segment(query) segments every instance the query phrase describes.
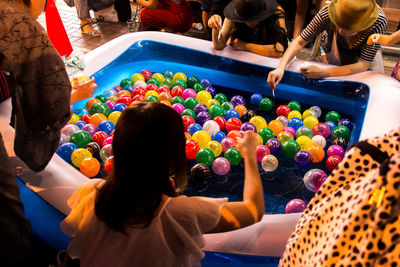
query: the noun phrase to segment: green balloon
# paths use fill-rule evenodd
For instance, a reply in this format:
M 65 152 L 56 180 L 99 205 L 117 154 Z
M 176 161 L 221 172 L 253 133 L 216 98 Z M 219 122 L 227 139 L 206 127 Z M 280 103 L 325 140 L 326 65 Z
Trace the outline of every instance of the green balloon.
M 270 111 L 273 107 L 273 103 L 271 99 L 267 98 L 263 98 L 260 102 L 259 104 L 259 108 L 264 111 Z
M 107 98 L 103 95 L 99 95 L 94 98 L 96 98 L 100 100 L 101 102 L 105 103 L 107 100 Z
M 199 83 L 194 84 L 193 88 L 196 92 L 197 93 L 203 90 L 205 90 L 205 86 L 201 83 L 197 82 Z
M 300 112 L 301 112 L 301 104 L 297 101 L 290 101 L 287 106 L 289 107 L 291 111 L 296 110 Z
M 178 103 L 183 104 L 184 102 L 183 98 L 179 96 L 176 96 L 171 99 L 171 104 L 175 104 Z
M 152 95 L 148 96 L 145 100 L 145 102 L 159 102 L 159 98 L 157 96 Z
M 224 110 L 227 111 L 233 109 L 234 109 L 233 104 L 230 102 L 223 102 L 221 105 Z
M 339 125 L 333 129 L 332 134 L 331 140 L 334 140 L 338 138 L 338 137 L 342 137 L 343 138 L 348 142 L 350 138 L 351 133 L 348 127 L 343 125 Z
M 191 116 L 195 121 L 196 119 L 196 112 L 195 114 L 194 110 L 190 109 L 185 109 L 181 114 L 181 116 L 185 116 L 186 115 Z
M 174 75 L 176 74 L 172 71 L 166 71 L 164 74 L 164 78 L 168 78 L 172 80 Z
M 171 87 L 173 83 L 172 79 L 168 78 L 164 78 L 161 82 L 159 86 L 159 87 L 163 86 L 167 86 L 168 88 L 172 88 Z
M 74 132 L 70 137 L 70 142 L 74 143 L 76 145 L 80 148 L 86 148 L 86 145 L 92 141 L 91 136 L 88 132 L 81 130 Z
M 339 124 L 338 123 L 341 119 L 341 117 L 339 113 L 335 111 L 330 111 L 326 114 L 325 119 L 325 121 L 331 121 L 335 123 L 335 124 Z
M 267 127 L 260 129 L 258 133 L 262 138 L 263 140 L 263 144 L 265 144 L 269 139 L 274 138 L 274 134 L 272 130 L 273 129 L 271 129 Z
M 237 165 L 240 163 L 242 156 L 241 158 L 241 154 L 238 149 L 234 148 L 230 148 L 225 152 L 224 157 L 229 161 L 231 165 Z
M 193 88 L 194 90 L 194 86 L 195 84 L 200 82 L 200 80 L 195 76 L 190 77 L 187 81 L 187 85 L 189 88 Z
M 206 165 L 206 166 L 210 166 L 213 162 L 215 158 L 215 156 L 211 149 L 207 148 L 203 148 L 199 150 L 196 155 L 196 160 L 198 163 L 202 163 Z
M 120 86 L 123 88 L 128 85 L 129 85 L 133 86 L 134 84 L 132 80 L 130 79 L 125 79 L 120 82 Z
M 178 85 L 183 87 L 185 90 L 187 87 L 187 85 L 185 81 L 183 80 L 179 80 L 179 79 L 175 81 L 172 86 L 173 87 Z
M 101 102 L 94 103 L 90 110 L 90 114 L 92 115 L 96 113 L 101 113 L 105 115 L 108 119 L 108 117 L 111 112 L 111 111 L 107 105 L 105 103 Z
M 223 103 L 228 101 L 227 96 L 222 93 L 217 93 L 219 94 L 215 95 L 214 99 L 215 99 L 222 105 Z
M 282 151 L 285 157 L 286 156 L 288 158 L 294 159 L 295 156 L 297 152 L 299 152 L 301 149 L 300 145 L 295 141 L 293 140 L 288 140 L 290 141 L 286 141 L 282 146 Z
M 310 127 L 306 126 L 303 126 L 299 127 L 296 131 L 296 140 L 299 137 L 304 135 L 305 136 L 309 137 L 311 139 L 313 136 L 313 131 Z
M 190 97 L 186 99 L 183 104 L 186 109 L 191 109 L 193 110 L 194 108 L 198 103 L 197 99 L 193 98 L 194 97 Z
M 224 116 L 225 111 L 224 111 L 223 107 L 217 104 L 216 104 L 212 106 L 211 106 L 209 110 L 210 115 L 213 120 L 216 117 L 220 116 Z
M 159 86 L 159 84 L 158 80 L 154 78 L 150 78 L 147 82 L 147 84 L 154 84 L 158 86 Z

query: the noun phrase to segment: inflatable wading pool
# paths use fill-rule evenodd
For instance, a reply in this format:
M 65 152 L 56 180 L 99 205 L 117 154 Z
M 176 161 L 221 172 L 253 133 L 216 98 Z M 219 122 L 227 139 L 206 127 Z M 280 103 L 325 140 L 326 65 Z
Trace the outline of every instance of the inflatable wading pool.
M 230 46 L 221 51 L 214 50 L 211 42 L 172 34 L 156 32 L 138 32 L 119 37 L 85 55 L 86 67 L 83 74 L 95 77 L 99 88 L 95 91 L 95 96 L 117 85 L 123 80 L 144 69 L 148 69 L 154 73 L 158 72 L 163 73 L 168 70 L 185 73 L 187 77 L 196 76 L 200 79 L 207 78 L 216 90 L 229 96 L 241 95 L 248 100 L 252 94 L 257 93 L 272 99 L 272 92 L 266 81 L 268 72 L 278 65 L 279 59 L 267 58 L 246 52 L 234 51 Z M 317 80 L 306 79 L 298 71 L 304 61 L 294 60 L 289 65 L 283 79 L 275 91 L 275 107 L 296 100 L 306 107 L 317 105 L 325 112 L 335 110 L 354 123 L 349 143 L 362 139 L 383 134 L 400 125 L 400 83 L 388 76 L 374 72 L 366 72 L 348 76 Z M 277 174 L 262 174 L 266 203 L 266 213 L 260 223 L 243 229 L 226 233 L 205 235 L 207 253 L 203 264 L 221 266 L 245 263 L 251 265 L 276 265 L 278 257 L 282 255 L 287 240 L 301 213 L 284 214 L 284 205 L 292 198 L 310 199 L 313 195 L 302 188 L 298 188 L 294 194 L 290 188 L 295 183 L 289 182 L 290 177 L 277 177 L 283 173 Z M 28 169 L 24 163 L 16 157 L 13 148 L 14 131 L 9 125 L 11 110 L 11 100 L 0 103 L 0 115 L 1 131 L 21 188 L 21 197 L 25 204 L 25 213 L 31 221 L 34 232 L 41 238 L 57 249 L 65 249 L 70 239 L 61 232 L 59 223 L 69 211 L 65 200 L 81 185 L 86 182 L 88 178 L 56 154 L 43 172 L 35 173 Z M 200 195 L 219 196 L 216 188 L 199 192 Z M 239 184 L 238 189 L 224 192 L 222 196 L 237 198 L 236 191 L 242 190 Z M 74 110 L 84 107 L 87 99 L 74 104 Z M 294 173 L 301 178 L 302 173 L 295 168 Z M 322 67 L 332 67 L 328 65 L 315 63 Z

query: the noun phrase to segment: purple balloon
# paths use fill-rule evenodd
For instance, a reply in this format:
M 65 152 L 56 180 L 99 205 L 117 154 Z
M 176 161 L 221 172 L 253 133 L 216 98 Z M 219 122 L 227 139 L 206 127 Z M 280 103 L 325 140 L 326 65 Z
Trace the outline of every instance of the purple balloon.
M 208 107 L 204 104 L 197 104 L 193 109 L 196 114 L 197 114 L 203 111 L 208 112 Z
M 269 149 L 271 154 L 275 155 L 279 155 L 279 152 L 280 154 L 282 148 L 281 143 L 277 138 L 272 138 L 267 141 L 266 145 Z
M 213 98 L 216 94 L 216 89 L 215 88 L 211 86 L 208 86 L 204 89 L 210 93 Z
M 291 199 L 293 200 L 289 201 L 287 205 L 285 210 L 287 214 L 290 213 L 294 213 L 303 212 L 307 207 L 307 203 L 304 201 L 300 199 Z
M 211 117 L 208 112 L 204 111 L 202 111 L 198 113 L 196 117 L 196 122 L 200 124 L 201 125 L 202 125 L 207 121 L 211 119 Z
M 249 122 L 246 122 L 242 124 L 240 128 L 240 131 L 252 131 L 256 133 L 257 133 L 257 129 L 256 128 L 253 124 Z
M 230 164 L 228 160 L 226 158 L 222 157 L 219 157 L 215 159 L 212 165 L 212 169 L 215 174 L 220 175 L 225 175 L 229 172 L 230 168 Z
M 95 125 L 91 124 L 87 124 L 83 126 L 81 130 L 83 130 L 87 132 L 92 136 L 94 135 L 95 132 L 96 134 L 97 128 Z
M 235 108 L 237 105 L 241 105 L 246 106 L 246 102 L 243 96 L 239 95 L 236 95 L 232 97 L 230 102 L 232 103 Z
M 185 109 L 185 108 L 182 104 L 178 103 L 176 103 L 172 105 L 172 107 L 180 116 L 182 113 Z
M 342 125 L 348 127 L 350 131 L 352 131 L 354 124 L 351 120 L 344 118 L 345 119 L 341 119 L 338 123 L 338 125 Z
M 204 78 L 204 79 L 201 80 L 201 82 L 204 86 L 206 88 L 212 86 L 211 82 L 209 80 Z
M 327 175 L 323 170 L 319 169 L 310 169 L 304 176 L 303 181 L 306 188 L 311 191 L 316 192 L 319 190 L 320 186 L 324 183 L 327 178 Z
M 114 101 L 108 100 L 104 103 L 110 108 L 108 109 L 113 110 L 114 107 L 116 103 Z
M 121 91 L 122 90 L 124 89 L 120 86 L 114 86 L 113 88 L 117 93 Z
M 344 148 L 338 145 L 332 145 L 328 148 L 327 152 L 327 156 L 329 157 L 335 155 L 339 156 L 339 157 L 343 158 L 345 153 Z
M 298 166 L 301 167 L 308 167 L 311 163 L 313 159 L 311 153 L 307 151 L 301 151 L 297 152 L 294 159 Z

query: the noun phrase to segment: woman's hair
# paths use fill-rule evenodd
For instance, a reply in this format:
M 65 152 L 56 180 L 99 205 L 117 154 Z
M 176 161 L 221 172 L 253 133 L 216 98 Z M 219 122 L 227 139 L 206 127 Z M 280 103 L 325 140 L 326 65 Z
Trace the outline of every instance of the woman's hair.
M 185 139 L 182 119 L 176 111 L 166 105 L 152 102 L 154 103 L 140 103 L 126 108 L 122 113 L 115 128 L 112 145 L 114 158 L 112 172 L 106 179 L 105 185 L 98 190 L 95 205 L 95 212 L 99 219 L 103 221 L 112 229 L 124 233 L 125 227 L 129 226 L 129 219 L 138 219 L 146 223 L 145 227 L 150 224 L 155 212 L 160 204 L 163 194 L 170 196 L 176 196 L 176 191 L 171 182 L 170 177 L 174 178 L 177 190 L 183 191 L 187 183 L 185 149 Z

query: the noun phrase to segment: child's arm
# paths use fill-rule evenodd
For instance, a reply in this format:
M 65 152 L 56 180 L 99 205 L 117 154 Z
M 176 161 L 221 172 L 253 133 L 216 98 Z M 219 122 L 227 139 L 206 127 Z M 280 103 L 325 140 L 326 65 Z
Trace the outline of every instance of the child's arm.
M 232 33 L 234 27 L 234 23 L 227 19 L 225 19 L 222 25 L 221 17 L 218 15 L 214 15 L 209 19 L 208 24 L 208 25 L 212 30 L 212 37 L 213 45 L 215 49 L 219 50 L 223 49 L 226 45 L 228 40 Z
M 97 86 L 94 82 L 95 82 L 95 78 L 90 79 L 90 80 L 83 83 L 79 83 L 78 78 L 73 78 L 72 83 L 71 81 L 72 88 L 70 101 L 71 105 L 78 101 L 79 101 L 92 96 Z
M 242 228 L 260 221 L 264 213 L 264 200 L 263 189 L 258 169 L 256 154 L 256 147 L 258 143 L 255 133 L 248 131 L 243 134 L 243 135 L 238 144 L 239 148 L 244 156 L 245 166 L 245 177 L 243 193 L 243 202 L 228 202 L 223 206 L 221 208 L 221 216 L 220 220 L 214 229 L 209 232 L 222 232 L 234 230 Z
M 400 42 L 400 30 L 397 31 L 390 35 L 374 34 L 370 35 L 367 41 L 368 46 L 369 45 L 377 43 L 384 45 L 392 45 L 398 42 Z

